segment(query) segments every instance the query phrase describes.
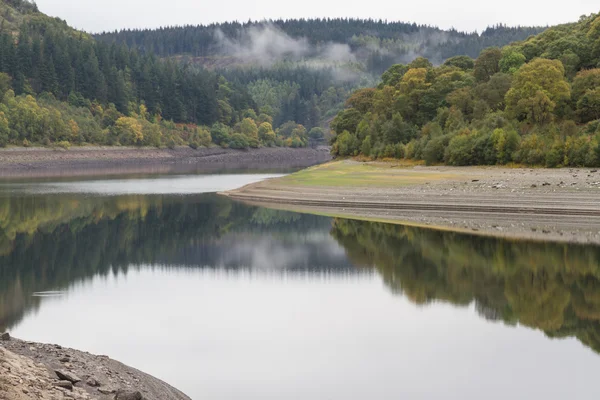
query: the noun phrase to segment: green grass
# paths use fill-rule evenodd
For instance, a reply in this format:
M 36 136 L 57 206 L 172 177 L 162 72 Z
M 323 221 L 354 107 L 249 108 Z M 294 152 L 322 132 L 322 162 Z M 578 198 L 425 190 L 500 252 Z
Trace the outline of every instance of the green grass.
M 423 184 L 437 180 L 454 178 L 452 174 L 446 174 L 435 171 L 417 171 L 413 169 L 402 168 L 395 164 L 389 163 L 363 163 L 348 161 L 337 161 L 306 169 L 284 177 L 283 180 L 286 184 L 312 186 L 355 187 L 396 187 L 417 184 Z

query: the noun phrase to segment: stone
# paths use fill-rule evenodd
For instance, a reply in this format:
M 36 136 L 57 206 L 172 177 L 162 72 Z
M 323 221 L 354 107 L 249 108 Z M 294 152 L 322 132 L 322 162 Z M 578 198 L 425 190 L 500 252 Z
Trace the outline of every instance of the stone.
M 55 372 L 59 379 L 64 380 L 66 380 L 72 383 L 76 383 L 81 381 L 81 380 L 78 376 L 71 372 L 66 370 L 56 370 Z
M 73 390 L 73 383 L 67 380 L 62 380 L 54 383 L 55 386 L 70 390 Z
M 11 338 L 10 334 L 7 332 L 5 332 L 0 335 L 0 340 L 3 341 L 9 341 Z
M 87 379 L 86 382 L 87 385 L 93 387 L 97 387 L 101 386 L 100 382 L 95 379 L 96 378 L 91 377 Z
M 98 390 L 100 393 L 105 394 L 111 394 L 116 392 L 116 390 L 112 388 L 108 387 L 99 387 Z
M 137 391 L 119 390 L 115 395 L 114 399 L 117 400 L 144 400 L 144 398 L 141 393 L 141 392 Z

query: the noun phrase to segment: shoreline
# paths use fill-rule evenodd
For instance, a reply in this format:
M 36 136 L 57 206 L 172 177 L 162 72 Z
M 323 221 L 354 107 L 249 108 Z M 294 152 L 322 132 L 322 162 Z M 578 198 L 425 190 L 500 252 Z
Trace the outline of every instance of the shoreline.
M 52 344 L 44 344 L 7 337 L 0 340 L 0 400 L 14 400 L 37 399 L 44 400 L 68 398 L 79 400 L 97 399 L 102 400 L 114 399 L 159 400 L 191 400 L 185 394 L 159 379 L 109 358 Z
M 345 160 L 314 167 L 287 177 L 272 179 L 220 194 L 237 200 L 265 207 L 344 218 L 393 223 L 470 234 L 517 239 L 596 244 L 600 244 L 600 172 L 588 169 L 522 169 L 495 167 L 441 167 L 405 166 L 381 162 L 363 163 Z
M 138 174 L 211 173 L 251 170 L 294 169 L 304 168 L 332 160 L 327 147 L 309 148 L 263 148 L 244 150 L 225 149 L 218 147 L 192 149 L 188 147 L 178 147 L 174 149 L 141 148 L 129 147 L 108 147 L 90 146 L 88 147 L 73 147 L 69 150 L 40 148 L 14 148 L 0 149 L 0 180 L 28 178 L 79 177 Z

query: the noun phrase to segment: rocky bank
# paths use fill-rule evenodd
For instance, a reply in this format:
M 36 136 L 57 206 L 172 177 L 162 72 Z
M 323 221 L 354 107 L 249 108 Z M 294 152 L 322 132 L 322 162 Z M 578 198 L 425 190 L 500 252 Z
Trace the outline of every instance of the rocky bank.
M 9 334 L 2 334 L 0 342 L 0 400 L 56 400 L 61 399 L 84 400 L 94 399 L 107 400 L 189 400 L 188 396 L 156 378 L 104 356 L 93 355 L 89 353 L 66 348 L 59 345 L 34 343 L 11 338 Z

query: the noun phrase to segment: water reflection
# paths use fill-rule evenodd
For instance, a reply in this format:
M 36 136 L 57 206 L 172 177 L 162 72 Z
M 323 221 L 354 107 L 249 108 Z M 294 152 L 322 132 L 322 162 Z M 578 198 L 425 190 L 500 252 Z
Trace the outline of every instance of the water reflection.
M 419 305 L 442 301 L 459 307 L 474 304 L 480 317 L 510 325 L 521 324 L 544 332 L 551 337 L 574 337 L 595 351 L 600 351 L 600 247 L 591 246 L 510 241 L 385 224 L 326 218 L 251 207 L 211 194 L 190 196 L 142 195 L 99 197 L 67 193 L 58 195 L 15 195 L 0 197 L 0 330 L 15 327 L 29 311 L 36 310 L 43 302 L 60 296 L 76 283 L 89 281 L 93 277 L 126 274 L 129 269 L 144 266 L 180 269 L 247 270 L 257 272 L 353 275 L 377 272 L 391 291 Z
M 478 314 L 487 319 L 503 321 L 510 325 L 518 323 L 543 331 L 550 337 L 574 336 L 596 351 L 600 352 L 600 247 L 576 245 L 512 241 L 378 223 L 361 222 L 336 219 L 331 233 L 347 251 L 351 260 L 358 264 L 374 265 L 389 287 L 396 293 L 404 295 L 417 305 L 438 301 L 464 306 L 475 303 Z
M 344 251 L 328 233 L 331 227 L 331 220 L 317 217 L 249 207 L 213 194 L 186 196 L 124 196 L 100 197 L 66 194 L 58 195 L 0 197 L 0 322 L 0 330 L 12 327 L 20 321 L 28 310 L 38 308 L 44 293 L 57 293 L 75 283 L 87 280 L 94 276 L 125 273 L 134 265 L 156 265 L 180 268 L 208 268 L 265 270 L 312 271 L 332 273 L 348 273 L 356 270 L 348 264 Z

